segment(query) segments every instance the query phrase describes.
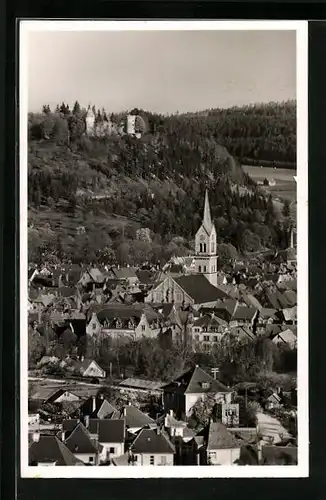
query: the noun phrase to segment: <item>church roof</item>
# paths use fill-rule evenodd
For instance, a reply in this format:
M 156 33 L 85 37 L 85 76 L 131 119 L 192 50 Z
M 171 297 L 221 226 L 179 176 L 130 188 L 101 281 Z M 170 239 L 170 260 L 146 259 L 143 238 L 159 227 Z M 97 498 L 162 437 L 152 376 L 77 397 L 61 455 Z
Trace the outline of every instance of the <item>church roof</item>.
M 196 304 L 199 304 L 209 302 L 213 302 L 219 299 L 224 299 L 228 298 L 227 294 L 218 288 L 214 287 L 207 279 L 203 274 L 199 274 L 197 275 L 186 275 L 174 278 L 174 281 L 193 299 Z
M 213 228 L 213 224 L 212 224 L 210 208 L 208 195 L 208 191 L 206 188 L 205 196 L 204 213 L 203 218 L 203 222 L 202 224 L 208 234 L 210 234 Z

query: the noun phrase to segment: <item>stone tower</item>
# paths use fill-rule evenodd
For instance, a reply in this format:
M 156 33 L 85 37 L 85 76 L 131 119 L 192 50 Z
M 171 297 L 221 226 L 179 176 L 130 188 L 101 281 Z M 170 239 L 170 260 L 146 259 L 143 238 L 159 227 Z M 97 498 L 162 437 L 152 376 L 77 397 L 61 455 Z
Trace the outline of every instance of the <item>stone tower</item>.
M 195 237 L 195 270 L 196 274 L 203 274 L 213 286 L 217 286 L 217 265 L 216 242 L 216 230 L 214 224 L 212 223 L 207 189 L 205 195 L 204 211 L 202 225 L 198 230 Z
M 86 134 L 92 136 L 90 135 L 94 135 L 95 131 L 95 115 L 93 111 L 89 105 L 87 112 L 85 120 L 86 120 Z

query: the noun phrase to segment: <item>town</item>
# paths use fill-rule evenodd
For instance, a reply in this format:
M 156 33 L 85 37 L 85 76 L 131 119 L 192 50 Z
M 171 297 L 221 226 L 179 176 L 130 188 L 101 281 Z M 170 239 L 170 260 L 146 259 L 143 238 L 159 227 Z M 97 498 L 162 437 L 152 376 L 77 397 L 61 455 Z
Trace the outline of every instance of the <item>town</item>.
M 30 265 L 28 272 L 28 353 L 29 375 L 28 410 L 29 466 L 94 466 L 261 465 L 297 465 L 297 395 L 296 372 L 297 326 L 297 275 L 295 227 L 291 227 L 288 248 L 278 251 L 255 252 L 221 263 L 217 251 L 217 232 L 211 215 L 210 194 L 206 189 L 205 198 L 201 200 L 202 222 L 195 235 L 194 255 L 172 256 L 164 265 L 145 262 L 142 266 L 63 263 L 55 264 L 45 261 L 40 265 Z

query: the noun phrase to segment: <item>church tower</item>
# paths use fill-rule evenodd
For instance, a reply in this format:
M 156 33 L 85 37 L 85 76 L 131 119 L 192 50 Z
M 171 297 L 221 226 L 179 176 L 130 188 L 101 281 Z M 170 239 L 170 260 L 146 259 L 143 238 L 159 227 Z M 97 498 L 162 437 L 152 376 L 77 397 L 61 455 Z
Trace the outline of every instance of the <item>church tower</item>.
M 217 286 L 217 265 L 216 242 L 216 230 L 214 224 L 212 223 L 208 196 L 208 192 L 206 189 L 205 197 L 204 212 L 202 224 L 195 236 L 195 270 L 196 274 L 203 274 L 213 286 Z

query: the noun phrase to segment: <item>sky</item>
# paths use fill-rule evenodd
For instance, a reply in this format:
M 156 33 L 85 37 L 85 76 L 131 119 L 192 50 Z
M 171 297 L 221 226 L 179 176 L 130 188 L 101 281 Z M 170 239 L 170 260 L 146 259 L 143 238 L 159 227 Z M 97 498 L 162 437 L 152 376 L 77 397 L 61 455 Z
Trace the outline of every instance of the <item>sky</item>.
M 84 108 L 91 104 L 110 112 L 126 111 L 136 107 L 149 111 L 163 113 L 188 112 L 214 108 L 223 108 L 260 102 L 281 101 L 296 98 L 296 31 L 242 31 L 135 31 L 97 32 L 37 31 L 28 33 L 28 101 L 29 111 L 40 111 L 44 103 L 53 107 L 63 101 L 72 106 L 76 99 Z

